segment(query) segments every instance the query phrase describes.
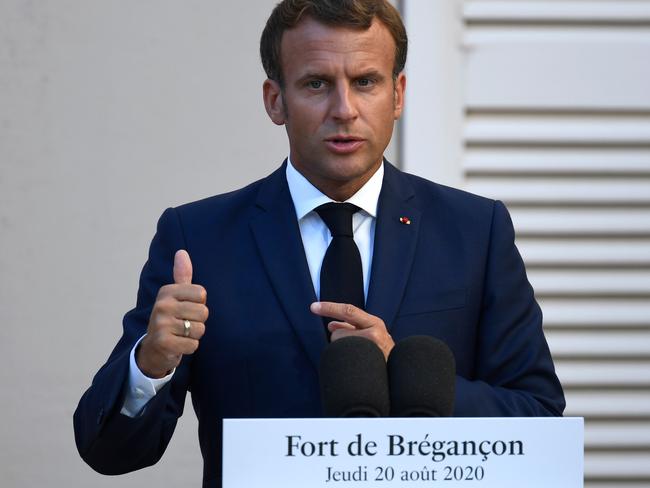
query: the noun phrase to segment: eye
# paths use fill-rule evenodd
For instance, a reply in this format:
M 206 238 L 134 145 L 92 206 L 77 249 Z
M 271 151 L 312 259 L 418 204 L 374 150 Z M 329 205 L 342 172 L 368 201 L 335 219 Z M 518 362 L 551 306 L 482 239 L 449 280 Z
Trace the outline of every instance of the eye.
M 323 81 L 321 80 L 312 80 L 308 82 L 308 84 L 309 88 L 317 90 L 323 87 Z
M 373 85 L 375 81 L 370 78 L 362 78 L 357 80 L 357 84 L 361 87 L 369 87 Z

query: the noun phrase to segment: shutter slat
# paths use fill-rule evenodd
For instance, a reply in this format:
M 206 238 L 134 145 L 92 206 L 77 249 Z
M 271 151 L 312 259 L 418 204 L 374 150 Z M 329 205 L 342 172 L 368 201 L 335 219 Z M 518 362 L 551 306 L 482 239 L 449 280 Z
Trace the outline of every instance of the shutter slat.
M 648 58 L 650 39 L 647 29 L 641 32 L 627 32 L 623 30 L 549 28 L 519 29 L 492 27 L 488 31 L 475 29 L 463 38 L 467 51 L 466 105 L 469 110 L 486 109 L 585 111 L 591 113 L 601 111 L 650 111 L 650 64 Z M 514 126 L 514 135 L 522 135 Z M 606 142 L 611 138 L 601 132 Z M 621 123 L 625 124 L 627 118 L 621 117 Z M 630 127 L 631 132 L 636 133 L 635 127 Z M 597 139 L 591 137 L 592 142 L 599 143 Z M 589 123 L 587 129 L 593 128 Z
M 548 208 L 530 208 L 513 206 L 509 209 L 519 237 L 536 236 L 583 236 L 587 237 L 602 236 L 631 236 L 635 237 L 644 236 L 650 237 L 650 208 L 564 208 L 560 207 Z
M 608 115 L 549 113 L 528 114 L 524 113 L 478 113 L 468 116 L 465 129 L 465 138 L 468 144 L 519 144 L 523 143 L 540 144 L 594 144 L 598 145 L 619 144 L 639 145 L 650 144 L 650 117 L 646 114 L 633 114 L 619 115 L 615 117 Z
M 646 331 L 629 331 L 625 332 L 609 331 L 592 331 L 588 330 L 575 332 L 559 331 L 547 331 L 546 335 L 549 346 L 556 357 L 600 357 L 604 358 L 613 357 L 641 357 L 650 359 L 650 329 Z M 647 407 L 650 409 L 650 402 Z
M 632 266 L 646 268 L 650 267 L 650 239 L 629 240 L 619 239 L 546 239 L 542 240 L 522 237 L 517 239 L 517 246 L 529 268 L 540 267 L 566 266 L 583 267 L 591 266 L 597 268 L 618 266 L 620 270 Z M 650 286 L 650 276 L 647 284 Z
M 514 204 L 562 204 L 585 205 L 650 205 L 650 179 L 619 179 L 615 180 L 591 179 L 586 178 L 580 179 L 529 178 L 493 178 L 489 179 L 467 178 L 465 188 L 469 191 Z
M 624 175 L 635 174 L 650 175 L 650 149 L 608 148 L 581 148 L 551 147 L 543 150 L 513 147 L 473 147 L 466 150 L 463 162 L 463 168 L 468 176 L 481 175 L 498 175 L 505 174 L 518 175 L 541 174 L 568 175 Z
M 594 22 L 598 21 L 637 23 L 641 21 L 650 22 L 650 6 L 647 2 L 629 1 L 603 2 L 587 1 L 566 1 L 558 2 L 526 1 L 516 0 L 514 1 L 468 1 L 464 3 L 463 14 L 466 21 L 471 22 Z
M 616 476 L 613 477 L 618 478 L 613 482 L 610 480 L 604 482 L 602 479 L 586 479 L 585 481 L 584 488 L 648 488 L 650 485 L 650 479 L 632 480 L 622 480 Z
M 610 418 L 620 417 L 639 418 L 650 418 L 650 391 L 616 391 L 604 390 L 584 391 L 567 389 L 565 393 L 567 404 L 564 416 L 580 416 L 597 418 L 601 417 Z
M 531 283 L 535 289 L 537 296 L 573 295 L 640 296 L 650 298 L 650 269 L 642 270 L 629 269 L 625 270 L 617 269 L 592 269 L 570 270 L 548 269 L 529 270 L 528 276 Z
M 645 448 L 650 450 L 650 421 L 642 422 L 594 422 L 585 423 L 585 445 L 586 449 L 603 448 L 611 449 L 616 447 L 627 448 Z
M 623 360 L 619 361 L 585 360 L 577 361 L 572 355 L 571 360 L 555 360 L 556 371 L 564 387 L 576 387 L 617 386 L 638 388 L 643 387 L 650 387 L 650 360 L 640 361 Z M 645 440 L 650 444 L 650 436 Z
M 618 299 L 604 299 L 596 298 L 574 299 L 550 298 L 540 297 L 539 301 L 544 313 L 544 324 L 546 328 L 580 327 L 596 329 L 606 328 L 629 327 L 635 328 L 644 327 L 650 328 L 650 300 Z
M 613 451 L 608 453 L 589 453 L 585 457 L 585 477 L 590 478 L 601 477 L 610 478 L 617 475 L 623 479 L 628 478 L 636 479 L 643 478 L 650 482 L 650 453 L 646 452 L 617 452 Z

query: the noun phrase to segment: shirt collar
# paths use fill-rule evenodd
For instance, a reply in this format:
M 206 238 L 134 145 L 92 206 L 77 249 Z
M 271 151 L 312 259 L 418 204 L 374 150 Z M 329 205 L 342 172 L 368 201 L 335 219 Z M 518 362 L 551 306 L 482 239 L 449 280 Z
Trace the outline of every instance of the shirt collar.
M 286 170 L 286 177 L 298 220 L 302 218 L 319 206 L 326 203 L 335 201 L 325 195 L 308 181 L 303 175 L 296 170 L 291 161 L 289 155 Z M 374 218 L 376 217 L 379 196 L 382 186 L 384 171 L 383 161 L 379 168 L 363 187 L 358 190 L 355 194 L 346 201 L 357 206 Z

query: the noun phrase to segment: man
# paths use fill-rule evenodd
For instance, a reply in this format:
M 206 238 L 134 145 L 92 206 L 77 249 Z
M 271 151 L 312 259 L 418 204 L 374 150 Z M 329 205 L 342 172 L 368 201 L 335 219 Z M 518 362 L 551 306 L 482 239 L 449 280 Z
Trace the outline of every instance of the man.
M 541 328 L 541 316 L 514 241 L 512 225 L 504 205 L 401 173 L 382 158 L 403 107 L 405 85 L 406 35 L 398 13 L 384 0 L 284 0 L 273 12 L 262 35 L 261 52 L 268 78 L 263 85 L 264 102 L 271 121 L 286 127 L 290 145 L 289 160 L 268 177 L 238 191 L 167 210 L 162 216 L 141 276 L 136 308 L 124 317 L 124 335 L 82 399 L 75 414 L 76 443 L 83 458 L 99 472 L 117 474 L 155 463 L 164 451 L 183 408 L 185 394 L 189 389 L 199 422 L 199 436 L 204 462 L 204 486 L 220 486 L 221 420 L 228 417 L 321 417 L 317 364 L 326 342 L 354 334 L 371 339 L 388 356 L 396 341 L 415 334 L 433 335 L 447 343 L 455 355 L 457 368 L 455 416 L 562 415 L 564 400 Z M 353 235 L 358 255 L 361 301 L 358 305 L 316 300 L 330 295 L 321 272 L 332 238 L 326 210 L 328 202 L 351 202 Z

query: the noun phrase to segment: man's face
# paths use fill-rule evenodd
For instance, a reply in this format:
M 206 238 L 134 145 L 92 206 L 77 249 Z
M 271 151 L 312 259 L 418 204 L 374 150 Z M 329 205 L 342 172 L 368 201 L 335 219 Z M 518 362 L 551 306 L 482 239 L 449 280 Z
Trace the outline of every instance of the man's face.
M 298 171 L 325 194 L 337 200 L 347 199 L 368 181 L 381 164 L 384 151 L 391 138 L 394 122 L 401 114 L 405 84 L 404 74 L 400 74 L 395 83 L 392 78 L 395 50 L 395 43 L 387 28 L 376 19 L 368 30 L 359 30 L 342 27 L 330 27 L 307 17 L 294 28 L 285 32 L 282 39 L 281 54 L 284 82 L 282 90 L 275 81 L 267 80 L 264 85 L 264 97 L 267 111 L 275 124 L 285 124 L 288 135 L 292 162 Z

